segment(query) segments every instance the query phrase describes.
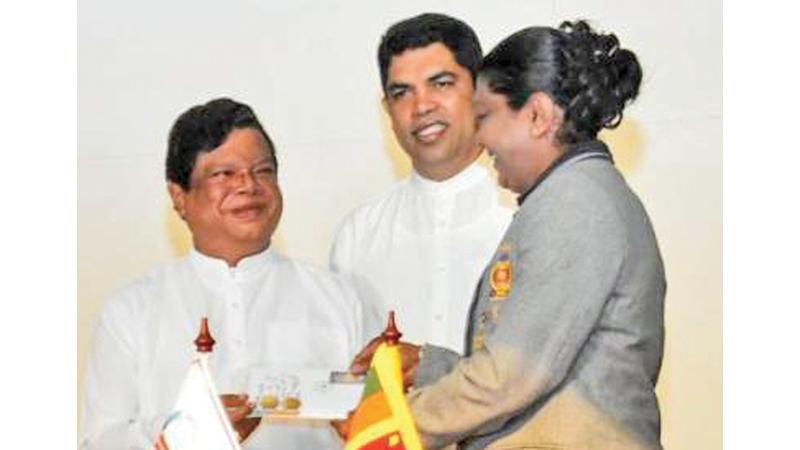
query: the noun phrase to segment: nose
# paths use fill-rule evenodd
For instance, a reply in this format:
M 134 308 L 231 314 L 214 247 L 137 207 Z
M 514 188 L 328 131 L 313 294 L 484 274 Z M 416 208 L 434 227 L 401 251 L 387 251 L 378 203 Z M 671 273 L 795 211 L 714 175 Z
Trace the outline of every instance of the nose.
M 245 169 L 238 172 L 236 179 L 236 188 L 237 192 L 244 193 L 253 193 L 257 191 L 259 187 L 259 183 L 256 179 L 255 174 L 251 170 Z
M 415 97 L 414 111 L 416 116 L 424 116 L 435 110 L 437 106 L 437 102 L 433 93 L 426 89 L 420 89 Z

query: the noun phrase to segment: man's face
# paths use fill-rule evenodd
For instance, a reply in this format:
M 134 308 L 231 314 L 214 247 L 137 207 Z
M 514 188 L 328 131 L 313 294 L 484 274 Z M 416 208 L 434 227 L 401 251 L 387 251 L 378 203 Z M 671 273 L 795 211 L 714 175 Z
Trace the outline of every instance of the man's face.
M 456 63 L 453 53 L 442 43 L 434 43 L 425 47 L 409 49 L 392 58 L 389 66 L 384 104 L 391 119 L 395 134 L 401 145 L 411 158 L 415 169 L 422 175 L 435 180 L 444 180 L 454 175 L 472 162 L 480 152 L 474 140 L 475 122 L 472 106 L 473 84 L 470 71 Z
M 277 179 L 276 169 L 269 146 L 259 131 L 249 128 L 233 130 L 220 146 L 208 152 L 198 154 L 190 180 L 190 188 L 185 192 L 179 185 L 169 182 L 169 189 L 176 210 L 186 221 L 192 232 L 195 247 L 203 253 L 235 262 L 242 257 L 259 252 L 268 246 L 270 237 L 277 226 L 282 210 L 282 198 Z

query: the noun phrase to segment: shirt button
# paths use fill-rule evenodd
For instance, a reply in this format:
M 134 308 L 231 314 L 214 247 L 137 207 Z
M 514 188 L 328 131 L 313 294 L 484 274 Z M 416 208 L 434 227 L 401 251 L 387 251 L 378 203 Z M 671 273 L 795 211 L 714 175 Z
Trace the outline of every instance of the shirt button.
M 234 342 L 234 344 L 238 347 L 242 346 L 243 342 L 241 339 L 235 339 Z
M 240 306 L 238 302 L 234 302 L 233 304 L 232 302 L 232 308 L 238 310 Z
M 435 314 L 434 317 L 435 320 L 441 322 L 443 319 L 443 315 L 441 314 Z

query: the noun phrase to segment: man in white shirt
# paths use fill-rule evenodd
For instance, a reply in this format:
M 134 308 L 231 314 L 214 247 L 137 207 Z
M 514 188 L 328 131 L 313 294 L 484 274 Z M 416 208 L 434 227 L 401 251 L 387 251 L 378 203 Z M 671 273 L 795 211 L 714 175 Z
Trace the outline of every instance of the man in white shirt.
M 389 115 L 398 141 L 411 159 L 414 170 L 409 179 L 403 181 L 388 192 L 355 210 L 342 223 L 331 252 L 330 265 L 334 271 L 355 275 L 360 293 L 386 308 L 397 310 L 399 324 L 409 341 L 427 342 L 461 352 L 469 307 L 477 281 L 511 219 L 512 211 L 500 205 L 498 188 L 486 169 L 475 162 L 482 151 L 475 138 L 475 119 L 472 106 L 475 73 L 482 56 L 480 45 L 473 30 L 460 20 L 439 14 L 424 14 L 400 22 L 390 27 L 382 39 L 378 53 L 384 97 L 383 104 Z
M 322 368 L 346 367 L 369 334 L 381 328 L 379 323 L 369 323 L 352 286 L 341 276 L 291 261 L 270 248 L 270 239 L 282 213 L 282 198 L 277 177 L 277 162 L 273 144 L 250 107 L 230 99 L 219 99 L 191 108 L 179 117 L 170 132 L 166 167 L 168 187 L 176 212 L 186 221 L 192 233 L 194 248 L 188 256 L 160 267 L 117 292 L 106 303 L 100 317 L 85 379 L 84 424 L 79 445 L 84 449 L 150 449 L 176 399 L 194 351 L 193 343 L 202 316 L 207 316 L 216 342 L 211 358 L 212 375 L 226 405 L 228 413 L 246 448 L 339 448 L 342 444 L 326 425 L 304 427 L 265 423 L 245 417 L 252 412 L 253 403 L 239 393 L 246 391 L 248 371 L 255 366 Z

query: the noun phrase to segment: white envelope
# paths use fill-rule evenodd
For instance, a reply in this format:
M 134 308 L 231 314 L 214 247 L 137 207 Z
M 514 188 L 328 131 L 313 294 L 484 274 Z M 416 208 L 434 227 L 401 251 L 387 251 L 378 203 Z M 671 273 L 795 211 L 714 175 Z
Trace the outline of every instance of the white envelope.
M 288 420 L 322 420 L 345 419 L 350 411 L 355 409 L 361 397 L 364 386 L 363 381 L 355 381 L 349 380 L 345 382 L 333 381 L 343 377 L 333 377 L 332 373 L 340 373 L 330 369 L 286 368 L 257 367 L 250 370 L 247 393 L 256 404 L 253 415 Z

